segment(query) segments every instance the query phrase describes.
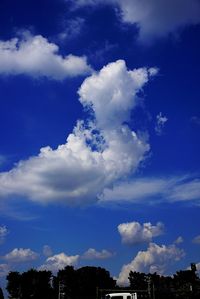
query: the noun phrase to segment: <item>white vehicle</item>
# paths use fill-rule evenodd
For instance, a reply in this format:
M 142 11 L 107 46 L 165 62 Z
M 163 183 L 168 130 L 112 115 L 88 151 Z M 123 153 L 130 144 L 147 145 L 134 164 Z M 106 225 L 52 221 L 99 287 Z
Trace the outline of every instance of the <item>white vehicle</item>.
M 137 299 L 137 293 L 109 293 L 111 294 L 107 294 L 105 297 L 105 299 Z

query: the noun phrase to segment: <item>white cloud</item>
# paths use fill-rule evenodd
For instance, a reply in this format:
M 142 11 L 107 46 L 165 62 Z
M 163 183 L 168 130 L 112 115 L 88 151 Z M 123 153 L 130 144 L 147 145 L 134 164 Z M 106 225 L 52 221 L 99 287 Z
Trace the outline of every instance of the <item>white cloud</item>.
M 93 248 L 89 248 L 82 256 L 83 259 L 89 259 L 87 260 L 94 259 L 107 259 L 113 257 L 114 254 L 111 252 L 107 250 L 103 249 L 102 251 L 98 251 Z
M 198 0 L 144 0 L 140 1 L 134 0 L 117 0 L 121 9 L 123 21 L 133 24 L 137 24 L 139 31 L 139 40 L 145 43 L 151 39 L 163 37 L 178 30 L 186 26 L 200 23 L 200 4 Z
M 6 254 L 3 258 L 7 261 L 11 263 L 21 263 L 25 262 L 32 261 L 36 260 L 38 258 L 38 254 L 30 249 L 16 248 L 9 252 L 11 253 Z
M 151 243 L 146 251 L 139 251 L 135 258 L 128 264 L 123 266 L 119 275 L 117 282 L 120 285 L 125 285 L 129 282 L 128 281 L 129 272 L 132 271 L 150 273 L 158 272 L 156 273 L 163 275 L 167 271 L 170 264 L 179 260 L 184 257 L 184 252 L 183 250 L 178 248 L 174 245 L 168 245 L 170 246 L 162 245 L 160 246 L 154 243 Z
M 104 205 L 109 203 L 140 202 L 145 201 L 150 203 L 154 203 L 162 201 L 174 202 L 179 201 L 193 201 L 199 204 L 200 196 L 200 179 L 195 179 L 191 176 L 185 176 L 179 176 L 164 178 L 137 178 L 131 181 L 127 182 L 123 182 L 115 184 L 113 188 L 105 188 L 104 192 L 101 195 L 99 204 Z
M 200 180 L 198 179 L 194 179 L 194 180 L 175 186 L 170 195 L 170 200 L 173 201 L 182 201 L 195 200 L 200 200 Z
M 196 116 L 192 116 L 190 120 L 191 120 L 191 122 L 197 125 L 200 125 L 200 117 Z
M 162 135 L 165 124 L 168 120 L 169 119 L 165 116 L 163 116 L 161 112 L 156 116 L 156 118 L 157 120 L 155 128 L 155 131 L 157 135 Z
M 196 244 L 200 244 L 200 235 L 198 235 L 194 238 L 193 238 L 192 242 Z
M 53 253 L 51 247 L 48 245 L 44 245 L 43 248 L 43 255 L 47 257 L 52 256 Z
M 128 23 L 133 24 L 137 26 L 139 30 L 139 40 L 144 43 L 146 43 L 153 39 L 158 38 L 164 37 L 171 33 L 177 32 L 179 30 L 189 25 L 195 25 L 200 23 L 200 4 L 198 0 L 130 0 L 77 0 L 75 5 L 76 7 L 92 5 L 105 4 L 110 4 L 114 6 L 119 8 L 120 14 L 122 21 Z
M 184 240 L 182 236 L 180 236 L 173 242 L 176 244 L 180 244 L 184 242 Z
M 85 21 L 83 18 L 77 17 L 76 18 L 68 20 L 65 25 L 66 27 L 66 28 L 63 32 L 59 34 L 59 38 L 62 40 L 69 40 L 78 36 L 81 32 L 83 28 Z
M 6 237 L 9 232 L 6 226 L 0 226 L 0 241 L 4 240 L 5 236 Z
M 197 263 L 196 266 L 196 268 L 200 276 L 200 263 Z
M 10 270 L 10 266 L 7 264 L 0 264 L 0 277 L 6 277 L 8 273 Z
M 95 114 L 98 127 L 107 131 L 112 128 L 119 127 L 121 128 L 122 122 L 129 120 L 130 112 L 136 105 L 135 97 L 137 92 L 149 81 L 149 77 L 156 75 L 158 70 L 155 68 L 148 69 L 144 68 L 136 69 L 132 71 L 127 71 L 124 60 L 119 60 L 114 63 L 109 64 L 98 73 L 86 78 L 79 90 L 80 100 L 84 106 L 92 108 Z
M 6 160 L 6 156 L 0 154 L 0 167 L 5 163 L 7 159 Z
M 59 270 L 64 268 L 69 265 L 75 265 L 77 264 L 79 259 L 79 255 L 69 256 L 64 253 L 60 253 L 60 254 L 55 255 L 51 257 L 48 257 L 46 261 L 43 265 L 39 267 L 39 270 L 49 270 L 55 273 L 56 272 Z
M 34 77 L 46 77 L 57 80 L 62 80 L 68 77 L 72 77 L 80 75 L 85 75 L 91 72 L 91 67 L 87 64 L 87 60 L 85 56 L 80 57 L 70 54 L 64 57 L 59 54 L 59 48 L 55 43 L 50 43 L 47 39 L 40 35 L 33 36 L 28 32 L 24 32 L 21 38 L 14 38 L 10 40 L 6 41 L 0 41 L 0 75 L 12 75 L 25 74 Z
M 49 147 L 42 148 L 38 156 L 31 157 L 27 160 L 19 162 L 14 168 L 7 172 L 0 173 L 0 197 L 13 196 L 22 196 L 37 202 L 43 203 L 63 201 L 70 205 L 82 204 L 92 202 L 97 200 L 97 196 L 102 193 L 103 189 L 111 185 L 117 180 L 126 176 L 134 172 L 145 158 L 145 154 L 149 151 L 149 144 L 123 123 L 129 119 L 131 109 L 136 105 L 135 97 L 152 75 L 153 69 L 142 68 L 131 71 L 127 70 L 124 60 L 119 60 L 106 66 L 98 73 L 92 75 L 84 81 L 79 90 L 80 101 L 84 106 L 89 108 L 91 113 L 89 122 L 78 121 L 76 126 L 73 131 L 68 137 L 66 143 L 58 146 L 55 150 Z
M 146 242 L 151 242 L 153 238 L 162 235 L 164 232 L 164 225 L 160 222 L 158 222 L 155 226 L 150 223 L 143 223 L 142 225 L 138 222 L 131 222 L 127 223 L 123 223 L 119 225 L 118 226 L 118 231 L 122 239 L 122 242 L 126 244 L 133 245 Z

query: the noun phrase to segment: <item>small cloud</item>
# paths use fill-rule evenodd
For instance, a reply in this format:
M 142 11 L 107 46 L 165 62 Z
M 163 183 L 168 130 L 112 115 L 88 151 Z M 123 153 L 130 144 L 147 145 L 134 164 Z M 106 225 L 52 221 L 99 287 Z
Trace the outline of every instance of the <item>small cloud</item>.
M 198 235 L 194 238 L 193 238 L 192 242 L 196 244 L 200 244 L 200 235 Z
M 157 121 L 156 120 L 155 130 L 156 134 L 160 136 L 161 135 L 162 135 L 165 124 L 168 120 L 169 119 L 165 116 L 162 116 L 162 115 L 161 111 L 156 117 Z
M 183 238 L 181 237 L 183 236 L 179 236 L 174 242 L 174 244 L 180 244 L 184 242 Z
M 96 251 L 95 249 L 91 248 L 89 248 L 82 256 L 83 259 L 89 259 L 87 260 L 94 259 L 107 259 L 113 257 L 114 254 L 113 253 L 109 251 L 104 249 L 101 251 Z
M 77 17 L 76 18 L 68 20 L 65 25 L 66 29 L 62 32 L 58 36 L 61 41 L 64 40 L 69 40 L 78 36 L 81 32 L 84 26 L 85 22 L 85 20 L 83 18 Z
M 0 166 L 4 164 L 6 161 L 7 160 L 5 156 L 4 155 L 0 155 Z
M 127 223 L 123 223 L 119 225 L 118 226 L 118 232 L 119 232 L 122 239 L 122 243 L 130 245 L 133 245 L 147 242 L 151 242 L 153 238 L 162 235 L 164 232 L 164 225 L 160 222 L 159 222 L 154 226 L 149 222 L 150 223 L 145 223 L 141 225 L 139 222 L 131 222 Z
M 36 260 L 38 258 L 38 254 L 30 249 L 16 248 L 9 252 L 11 253 L 6 254 L 3 258 L 7 261 L 11 263 L 21 263 L 25 262 L 32 261 Z
M 9 232 L 6 226 L 0 226 L 0 241 L 4 240 L 4 239 L 8 234 Z
M 39 270 L 48 270 L 53 272 L 54 273 L 61 269 L 63 269 L 67 266 L 73 265 L 77 264 L 80 257 L 79 255 L 69 256 L 64 253 L 60 253 L 60 254 L 55 255 L 51 257 L 48 257 L 45 263 L 39 267 Z
M 192 118 L 190 119 L 193 124 L 200 125 L 200 117 L 196 116 L 192 116 L 194 117 L 190 117 Z
M 47 257 L 52 256 L 53 253 L 51 247 L 47 245 L 44 245 L 43 248 L 43 255 Z

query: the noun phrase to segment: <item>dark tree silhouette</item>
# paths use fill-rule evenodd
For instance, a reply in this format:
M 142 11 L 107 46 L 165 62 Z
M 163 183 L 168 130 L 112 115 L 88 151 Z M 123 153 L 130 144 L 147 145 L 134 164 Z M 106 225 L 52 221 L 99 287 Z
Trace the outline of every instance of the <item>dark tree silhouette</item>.
M 148 276 L 144 273 L 130 271 L 128 279 L 129 279 L 130 287 L 131 289 L 140 290 L 147 290 L 148 286 Z
M 9 298 L 20 298 L 21 292 L 21 274 L 18 272 L 10 272 L 7 276 L 7 281 L 8 281 L 6 289 L 7 289 L 9 296 Z
M 0 299 L 4 299 L 4 297 L 2 289 L 0 287 Z
M 53 290 L 51 286 L 51 277 L 52 275 L 50 271 L 39 271 L 32 269 L 28 271 L 21 274 L 17 272 L 10 272 L 7 277 L 8 282 L 7 286 L 7 290 L 9 294 L 9 298 L 12 299 L 16 298 L 25 299 L 49 299 L 53 298 Z
M 63 298 L 73 298 L 73 297 L 77 292 L 77 275 L 76 271 L 73 266 L 66 266 L 63 270 L 59 270 L 57 276 L 57 278 L 54 278 L 54 289 L 56 289 L 56 293 L 58 294 L 59 292 L 63 294 L 62 297 Z
M 64 270 L 60 270 L 57 276 L 54 280 L 53 284 L 55 289 L 57 290 L 56 293 L 60 292 L 60 297 L 63 299 L 75 298 L 77 299 L 84 298 L 91 299 L 96 297 L 97 288 L 113 289 L 116 285 L 116 282 L 104 268 L 96 267 L 83 267 L 79 269 L 75 270 L 72 266 L 67 266 Z
M 78 288 L 78 295 L 81 296 L 81 295 L 86 298 L 96 298 L 96 296 L 97 288 L 104 289 L 114 289 L 116 285 L 116 281 L 110 276 L 110 273 L 103 268 L 99 267 L 83 267 L 77 270 Z
M 196 273 L 196 269 L 193 265 L 191 270 L 177 271 L 175 275 L 174 276 L 174 284 L 177 294 L 177 298 L 183 298 L 184 296 L 187 298 L 200 298 L 200 281 Z

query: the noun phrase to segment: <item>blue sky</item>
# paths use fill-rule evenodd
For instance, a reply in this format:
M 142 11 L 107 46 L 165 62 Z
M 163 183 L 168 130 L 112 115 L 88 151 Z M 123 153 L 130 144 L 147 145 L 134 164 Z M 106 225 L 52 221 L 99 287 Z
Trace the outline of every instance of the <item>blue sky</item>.
M 6 273 L 13 270 L 24 271 L 31 267 L 50 270 L 54 273 L 67 265 L 81 266 L 92 265 L 105 267 L 117 279 L 119 284 L 126 284 L 129 271 L 153 272 L 168 275 L 180 269 L 185 269 L 194 261 L 200 271 L 200 224 L 199 220 L 200 192 L 199 166 L 200 138 L 199 70 L 200 62 L 200 2 L 196 0 L 153 0 L 149 1 L 113 0 L 80 0 L 6 1 L 2 0 L 0 6 L 0 128 L 1 132 L 0 153 L 0 271 L 1 285 L 5 284 Z

